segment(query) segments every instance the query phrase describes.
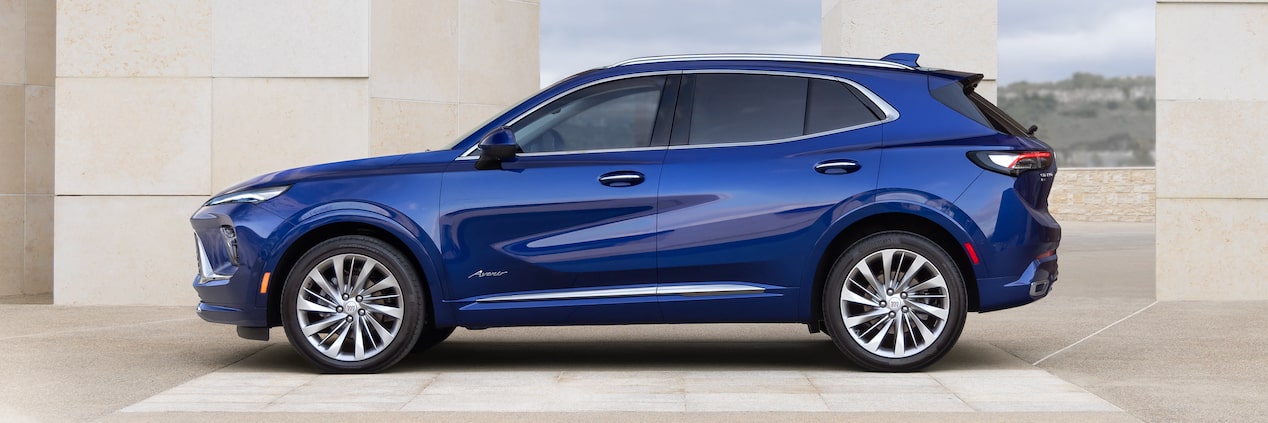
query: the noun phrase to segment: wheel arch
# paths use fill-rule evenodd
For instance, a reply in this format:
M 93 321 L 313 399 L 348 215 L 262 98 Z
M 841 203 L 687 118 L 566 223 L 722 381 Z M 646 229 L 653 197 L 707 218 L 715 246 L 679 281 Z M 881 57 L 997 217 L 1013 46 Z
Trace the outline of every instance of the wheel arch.
M 965 282 L 966 294 L 969 304 L 968 311 L 977 311 L 980 307 L 975 266 L 969 258 L 964 245 L 974 238 L 953 221 L 950 217 L 921 205 L 909 204 L 879 204 L 838 220 L 837 229 L 834 236 L 821 243 L 821 251 L 813 266 L 814 270 L 808 305 L 810 313 L 810 331 L 815 332 L 823 330 L 822 297 L 826 279 L 836 258 L 853 244 L 872 234 L 888 231 L 905 231 L 930 239 L 952 257 Z
M 361 210 L 330 211 L 300 224 L 291 231 L 282 253 L 277 256 L 270 279 L 278 282 L 268 287 L 267 314 L 269 326 L 281 326 L 281 296 L 282 288 L 298 260 L 302 255 L 322 241 L 338 236 L 355 235 L 369 236 L 387 243 L 408 257 L 410 264 L 421 277 L 428 307 L 426 322 L 435 323 L 439 295 L 438 274 L 432 262 L 433 253 L 419 241 L 426 236 L 415 236 L 412 232 L 422 235 L 422 231 L 412 231 L 390 218 Z

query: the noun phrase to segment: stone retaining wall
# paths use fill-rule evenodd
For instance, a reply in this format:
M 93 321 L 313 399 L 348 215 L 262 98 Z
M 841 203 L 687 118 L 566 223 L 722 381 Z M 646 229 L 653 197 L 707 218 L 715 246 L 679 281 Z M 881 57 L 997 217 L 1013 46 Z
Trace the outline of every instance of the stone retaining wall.
M 1054 186 L 1049 197 L 1049 211 L 1060 221 L 1111 222 L 1155 222 L 1155 168 L 1065 168 L 1058 171 Z

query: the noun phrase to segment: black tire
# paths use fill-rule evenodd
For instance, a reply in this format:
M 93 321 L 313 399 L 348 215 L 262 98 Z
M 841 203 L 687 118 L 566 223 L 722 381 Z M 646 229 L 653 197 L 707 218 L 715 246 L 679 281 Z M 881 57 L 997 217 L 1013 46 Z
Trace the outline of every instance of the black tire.
M 412 354 L 419 354 L 439 344 L 445 340 L 455 331 L 455 327 L 434 328 L 436 327 L 428 327 L 423 329 L 418 339 L 413 348 Z
M 835 345 L 853 362 L 868 371 L 907 372 L 919 370 L 933 364 L 951 350 L 961 333 L 967 312 L 965 283 L 957 265 L 947 252 L 927 238 L 909 232 L 891 231 L 870 235 L 851 245 L 835 261 L 825 283 L 821 306 L 827 329 Z M 884 263 L 888 254 L 891 268 L 889 272 L 884 271 Z M 847 280 L 851 282 L 850 291 L 855 297 L 845 292 Z M 878 284 L 873 285 L 864 273 L 869 273 Z M 852 327 L 846 324 L 846 315 L 852 316 Z M 917 267 L 921 258 L 927 264 Z M 928 331 L 919 330 L 918 324 Z M 856 272 L 856 268 L 869 270 Z
M 288 340 L 300 354 L 323 373 L 375 373 L 391 367 L 410 353 L 419 337 L 427 313 L 422 281 L 407 257 L 390 245 L 378 239 L 365 236 L 340 236 L 319 243 L 304 254 L 289 273 L 282 292 L 281 317 Z M 336 263 L 341 265 L 338 271 L 348 281 L 341 286 L 334 275 Z M 381 336 L 380 327 L 388 332 L 395 330 L 393 337 Z M 323 276 L 321 282 L 308 276 L 314 271 Z M 305 326 L 318 330 L 310 336 L 304 334 Z M 360 287 L 355 286 L 362 273 L 367 273 Z M 299 309 L 301 298 L 305 301 L 304 310 Z M 350 294 L 346 299 L 335 291 Z M 356 339 L 362 339 L 359 348 Z M 374 348 L 372 354 L 365 348 Z M 370 260 L 378 263 L 372 267 Z

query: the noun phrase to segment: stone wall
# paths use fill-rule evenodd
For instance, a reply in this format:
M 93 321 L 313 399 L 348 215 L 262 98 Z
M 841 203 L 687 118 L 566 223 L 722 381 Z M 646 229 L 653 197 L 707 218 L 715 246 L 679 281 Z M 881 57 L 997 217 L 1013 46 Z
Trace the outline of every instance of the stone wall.
M 1058 171 L 1054 185 L 1049 197 L 1049 211 L 1060 221 L 1109 222 L 1153 222 L 1155 215 L 1155 168 L 1063 168 Z
M 53 186 L 54 64 L 55 0 L 0 0 L 0 296 L 45 294 L 52 291 Z
M 1158 217 L 1157 223 L 1157 299 L 1162 300 L 1268 300 L 1268 278 L 1259 277 L 1268 272 L 1268 262 L 1263 259 L 1268 250 L 1268 183 L 1258 171 L 1268 165 L 1268 129 L 1263 122 L 1268 113 L 1268 84 L 1261 83 L 1268 60 L 1268 0 L 1158 0 L 1156 14 Z M 1228 271 L 1237 276 L 1223 277 Z
M 57 9 L 56 188 L 54 226 L 55 304 L 197 304 L 196 294 L 189 286 L 197 269 L 188 218 L 210 195 L 254 175 L 303 165 L 422 150 L 446 143 L 469 127 L 538 88 L 538 2 L 534 0 L 187 0 L 89 0 L 60 2 Z

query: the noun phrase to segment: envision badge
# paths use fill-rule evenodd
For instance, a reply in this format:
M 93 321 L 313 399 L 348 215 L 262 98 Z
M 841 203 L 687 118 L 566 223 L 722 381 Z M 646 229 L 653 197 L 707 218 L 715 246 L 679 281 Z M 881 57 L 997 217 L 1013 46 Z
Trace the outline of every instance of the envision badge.
M 500 277 L 510 272 L 508 271 L 487 271 L 479 270 L 469 276 L 468 279 L 478 277 L 482 278 L 487 277 Z

